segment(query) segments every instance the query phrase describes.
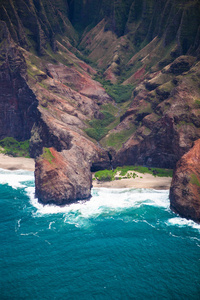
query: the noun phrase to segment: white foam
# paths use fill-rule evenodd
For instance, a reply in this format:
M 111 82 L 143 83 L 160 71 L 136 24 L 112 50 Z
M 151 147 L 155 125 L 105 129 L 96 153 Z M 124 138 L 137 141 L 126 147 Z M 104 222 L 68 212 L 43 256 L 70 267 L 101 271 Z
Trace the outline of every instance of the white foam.
M 19 235 L 24 236 L 30 236 L 31 235 L 39 237 L 38 234 L 38 232 L 31 232 L 29 233 L 22 233 Z
M 51 229 L 52 228 L 52 224 L 56 223 L 55 222 L 55 221 L 51 222 L 50 221 L 48 229 Z
M 31 200 L 31 204 L 37 209 L 36 214 L 56 214 L 61 213 L 65 214 L 65 220 L 69 222 L 73 220 L 73 224 L 76 218 L 88 218 L 92 217 L 97 216 L 104 213 L 109 213 L 123 210 L 128 208 L 139 207 L 142 205 L 149 205 L 158 207 L 169 208 L 169 202 L 168 198 L 169 192 L 167 191 L 156 191 L 141 189 L 112 189 L 96 188 L 92 190 L 92 196 L 90 200 L 86 201 L 81 201 L 61 207 L 54 205 L 42 205 L 34 196 L 34 188 L 28 188 L 26 189 L 29 194 Z
M 29 171 L 19 170 L 12 171 L 8 170 L 0 169 L 0 184 L 7 184 L 13 188 L 16 189 L 16 188 L 25 187 L 26 185 L 22 183 L 25 183 L 27 181 L 34 181 L 34 173 Z
M 184 218 L 178 217 L 173 218 L 169 219 L 167 223 L 168 225 L 172 225 L 180 227 L 188 226 L 194 228 L 194 229 L 198 229 L 200 232 L 200 224 L 198 224 L 191 220 L 188 220 Z
M 21 220 L 20 218 L 17 222 L 16 226 L 15 227 L 15 231 L 16 233 L 19 229 L 21 225 Z

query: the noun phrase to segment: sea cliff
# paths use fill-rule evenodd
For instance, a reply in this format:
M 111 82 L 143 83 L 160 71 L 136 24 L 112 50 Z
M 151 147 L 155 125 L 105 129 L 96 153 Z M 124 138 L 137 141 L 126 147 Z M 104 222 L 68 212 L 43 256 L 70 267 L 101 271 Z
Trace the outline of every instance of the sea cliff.
M 0 89 L 1 122 L 0 138 L 13 137 L 20 141 L 30 139 L 30 155 L 36 159 L 35 179 L 36 183 L 36 194 L 40 202 L 62 204 L 90 197 L 92 171 L 126 165 L 140 164 L 152 167 L 174 168 L 183 155 L 189 151 L 200 137 L 200 64 L 200 6 L 199 1 L 167 1 L 143 0 L 107 1 L 69 1 L 29 0 L 27 5 L 23 0 L 3 1 L 0 5 L 0 46 L 1 52 L 0 63 Z M 196 219 L 193 215 L 187 216 L 187 208 L 180 214 Z M 172 203 L 173 210 L 178 211 L 175 202 Z M 198 210 L 191 200 L 192 209 Z

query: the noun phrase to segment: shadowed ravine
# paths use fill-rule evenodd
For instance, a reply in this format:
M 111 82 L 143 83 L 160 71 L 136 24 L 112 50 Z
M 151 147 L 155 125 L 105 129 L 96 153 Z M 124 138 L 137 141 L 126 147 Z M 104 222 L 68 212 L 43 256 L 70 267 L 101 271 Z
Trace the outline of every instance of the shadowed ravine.
M 91 197 L 92 177 L 91 170 L 111 169 L 110 159 L 112 155 L 112 167 L 127 165 L 139 165 L 174 169 L 182 157 L 191 150 L 200 137 L 200 88 L 199 84 L 200 72 L 200 4 L 198 0 L 178 1 L 133 0 L 115 1 L 68 1 L 30 0 L 27 5 L 23 0 L 1 1 L 0 6 L 0 107 L 1 113 L 0 140 L 10 136 L 21 142 L 28 139 L 30 156 L 36 159 L 35 180 L 35 191 L 38 198 L 44 204 L 52 203 L 60 205 Z M 173 200 L 173 209 L 181 215 L 199 222 L 199 184 L 200 180 L 198 172 L 194 174 L 187 171 L 186 180 L 189 186 L 187 190 L 182 189 L 179 194 L 183 195 L 183 205 L 178 204 L 178 193 L 171 193 Z M 186 179 L 178 177 L 180 187 Z M 198 169 L 199 157 L 195 167 L 189 170 Z M 194 199 L 188 203 L 189 198 Z

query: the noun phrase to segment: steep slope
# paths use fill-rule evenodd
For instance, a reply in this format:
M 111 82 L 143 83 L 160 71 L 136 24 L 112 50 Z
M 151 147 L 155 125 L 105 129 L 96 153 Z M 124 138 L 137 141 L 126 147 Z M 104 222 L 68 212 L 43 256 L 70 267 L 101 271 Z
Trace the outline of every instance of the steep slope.
M 113 1 L 113 6 L 111 5 L 108 15 L 94 28 L 84 35 L 80 45 L 90 57 L 96 61 L 99 66 L 105 68 L 107 78 L 111 80 L 116 77 L 120 80 L 132 76 L 129 82 L 138 83 L 138 79 L 143 79 L 145 74 L 148 74 L 151 69 L 157 69 L 161 70 L 164 66 L 170 63 L 176 58 L 181 55 L 190 54 L 197 56 L 200 54 L 200 22 L 199 18 L 200 12 L 200 5 L 198 1 L 182 1 L 178 0 L 174 1 L 171 0 L 167 1 L 163 0 L 158 2 L 154 0 L 148 1 L 142 1 L 138 0 L 132 1 Z M 121 26 L 120 35 L 117 28 Z
M 133 164 L 137 163 L 142 165 L 173 168 L 182 155 L 188 151 L 192 146 L 194 141 L 200 137 L 200 108 L 199 104 L 200 94 L 200 88 L 199 84 L 200 74 L 200 63 L 196 62 L 194 57 L 185 56 L 181 56 L 171 64 L 167 66 L 160 72 L 154 73 L 136 88 L 134 92 L 135 96 L 130 107 L 122 117 L 119 125 L 108 134 L 103 140 L 104 145 L 109 145 L 111 140 L 115 139 L 122 132 L 131 126 L 135 128 L 135 131 L 129 139 L 118 152 L 116 156 L 116 166 L 120 163 L 125 164 Z
M 1 114 L 0 139 L 10 135 L 18 140 L 30 139 L 30 155 L 36 159 L 36 194 L 40 201 L 47 203 L 55 202 L 60 205 L 72 201 L 90 197 L 91 179 L 91 171 L 102 169 L 125 164 L 140 164 L 150 166 L 174 168 L 177 162 L 193 145 L 195 140 L 200 139 L 200 67 L 199 63 L 200 53 L 200 4 L 198 0 L 164 0 L 160 1 L 152 0 L 95 1 L 69 0 L 52 1 L 48 0 L 2 0 L 0 4 L 0 47 L 1 51 L 0 84 L 2 91 L 0 96 Z
M 12 39 L 5 23 L 0 20 L 0 47 L 1 51 L 0 60 L 0 131 L 0 140 L 8 136 L 16 138 L 18 141 L 29 139 L 31 135 L 31 130 L 35 121 L 38 117 L 38 113 L 37 109 L 38 101 L 34 94 L 27 84 L 27 68 L 25 60 L 21 52 Z
M 59 52 L 55 54 L 49 50 L 48 55 L 40 57 L 16 45 L 10 36 L 7 26 L 3 21 L 1 33 L 2 39 L 1 47 L 2 59 L 1 71 L 2 70 L 1 82 L 2 94 L 1 100 L 2 106 L 2 129 L 1 137 L 12 136 L 19 140 L 30 138 L 30 155 L 36 158 L 36 196 L 45 203 L 55 202 L 61 204 L 89 197 L 91 186 L 91 174 L 90 169 L 93 163 L 97 162 L 102 168 L 109 167 L 110 161 L 106 152 L 89 140 L 84 130 L 90 119 L 104 117 L 100 110 L 102 105 L 112 102 L 111 98 L 106 94 L 100 83 L 93 81 L 90 75 L 97 72 L 79 59 L 66 48 L 58 43 Z M 58 62 L 59 59 L 64 63 Z
M 194 147 L 181 158 L 177 165 L 175 170 L 171 187 L 170 191 L 171 209 L 182 216 L 187 218 L 192 219 L 199 223 L 200 223 L 200 140 L 197 140 L 194 145 Z

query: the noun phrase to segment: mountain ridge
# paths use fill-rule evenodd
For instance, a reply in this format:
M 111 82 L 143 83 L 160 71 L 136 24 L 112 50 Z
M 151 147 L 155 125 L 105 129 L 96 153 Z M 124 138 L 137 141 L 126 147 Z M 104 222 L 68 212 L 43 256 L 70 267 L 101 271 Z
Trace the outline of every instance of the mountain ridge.
M 200 53 L 200 5 L 198 1 L 157 1 L 138 0 L 110 1 L 66 1 L 30 0 L 26 3 L 22 0 L 2 0 L 0 6 L 0 37 L 1 57 L 0 76 L 3 89 L 0 104 L 4 113 L 1 118 L 2 128 L 0 138 L 11 136 L 19 140 L 30 138 L 30 155 L 36 159 L 36 194 L 41 202 L 61 204 L 89 197 L 92 184 L 91 171 L 123 165 L 139 164 L 156 167 L 173 168 L 182 156 L 192 148 L 194 141 L 200 139 L 200 108 L 199 104 L 200 94 L 200 67 L 199 63 Z M 11 106 L 6 106 L 6 98 Z M 23 99 L 31 99 L 25 103 Z M 8 121 L 9 114 L 12 122 Z M 9 79 L 5 84 L 5 78 Z

